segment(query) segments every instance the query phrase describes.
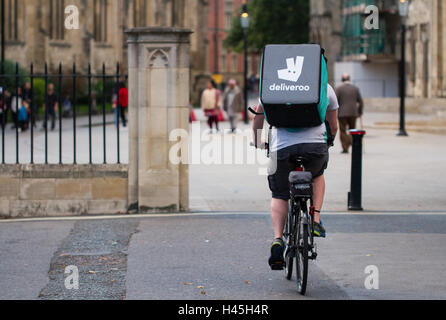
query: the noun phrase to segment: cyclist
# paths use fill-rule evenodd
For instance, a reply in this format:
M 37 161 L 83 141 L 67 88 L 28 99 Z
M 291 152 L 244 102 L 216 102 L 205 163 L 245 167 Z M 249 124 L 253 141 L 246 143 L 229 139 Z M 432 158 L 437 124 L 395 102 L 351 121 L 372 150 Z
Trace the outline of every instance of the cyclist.
M 271 255 L 269 259 L 270 266 L 284 264 L 284 251 L 283 232 L 287 217 L 290 197 L 289 184 L 288 178 L 291 171 L 295 170 L 289 160 L 290 156 L 301 156 L 306 159 L 305 168 L 313 174 L 313 196 L 315 212 L 314 219 L 314 237 L 325 237 L 326 233 L 320 218 L 325 192 L 325 183 L 324 172 L 327 167 L 329 158 L 327 139 L 327 126 L 323 124 L 317 127 L 305 128 L 290 131 L 285 128 L 271 128 L 269 148 L 271 157 L 268 172 L 268 180 L 270 189 L 272 193 L 271 210 L 271 216 L 275 239 L 271 246 Z M 337 115 L 339 107 L 334 89 L 329 84 L 327 92 L 329 99 L 326 117 L 331 129 L 334 138 L 338 130 Z M 253 123 L 255 147 L 260 147 L 262 131 L 265 119 L 264 115 L 256 115 Z M 256 109 L 260 114 L 263 110 L 261 104 Z

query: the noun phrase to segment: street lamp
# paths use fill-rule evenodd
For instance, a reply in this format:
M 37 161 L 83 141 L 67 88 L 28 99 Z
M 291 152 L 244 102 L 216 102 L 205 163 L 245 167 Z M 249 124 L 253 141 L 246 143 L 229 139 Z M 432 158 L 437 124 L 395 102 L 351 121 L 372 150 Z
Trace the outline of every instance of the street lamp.
M 406 85 L 406 26 L 406 22 L 409 11 L 409 0 L 399 0 L 399 14 L 401 18 L 401 61 L 400 74 L 401 88 L 400 97 L 401 95 L 400 104 L 400 127 L 399 131 L 398 136 L 408 136 L 405 127 L 405 107 Z
M 247 33 L 250 23 L 250 18 L 248 10 L 246 3 L 244 4 L 243 4 L 240 18 L 241 26 L 243 30 L 244 40 L 244 105 L 244 121 L 247 125 L 249 123 L 248 114 L 248 81 L 247 77 L 248 67 L 248 56 L 247 37 Z

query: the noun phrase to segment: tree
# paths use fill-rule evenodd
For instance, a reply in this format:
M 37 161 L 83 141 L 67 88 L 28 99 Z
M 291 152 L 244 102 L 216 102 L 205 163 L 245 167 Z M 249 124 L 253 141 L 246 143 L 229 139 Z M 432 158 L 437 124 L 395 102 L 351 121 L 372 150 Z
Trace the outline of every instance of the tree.
M 251 50 L 260 51 L 266 44 L 286 44 L 307 43 L 309 38 L 309 16 L 310 0 L 252 0 L 248 5 L 248 9 L 250 13 L 250 27 L 248 30 L 248 45 Z M 243 31 L 240 22 L 239 16 L 235 16 L 233 21 L 231 29 L 224 43 L 225 47 L 230 47 L 235 51 L 240 53 L 243 49 Z
M 6 76 L 4 80 L 0 78 L 0 87 L 2 87 L 4 83 L 6 87 L 10 92 L 15 92 L 16 80 L 16 63 L 12 62 L 13 61 L 6 60 L 4 66 L 5 74 Z M 18 72 L 18 85 L 21 86 L 25 83 L 27 75 L 27 71 L 19 65 Z

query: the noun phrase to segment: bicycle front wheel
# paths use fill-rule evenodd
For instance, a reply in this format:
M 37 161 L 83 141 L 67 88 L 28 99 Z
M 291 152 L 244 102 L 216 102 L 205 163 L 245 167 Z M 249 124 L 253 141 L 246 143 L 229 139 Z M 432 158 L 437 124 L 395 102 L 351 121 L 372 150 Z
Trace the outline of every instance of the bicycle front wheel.
M 303 224 L 300 217 L 300 221 L 298 225 L 298 248 L 296 254 L 296 263 L 297 283 L 298 291 L 301 295 L 305 295 L 307 286 L 308 272 L 308 262 L 309 258 L 308 254 L 308 237 L 309 239 L 308 225 Z

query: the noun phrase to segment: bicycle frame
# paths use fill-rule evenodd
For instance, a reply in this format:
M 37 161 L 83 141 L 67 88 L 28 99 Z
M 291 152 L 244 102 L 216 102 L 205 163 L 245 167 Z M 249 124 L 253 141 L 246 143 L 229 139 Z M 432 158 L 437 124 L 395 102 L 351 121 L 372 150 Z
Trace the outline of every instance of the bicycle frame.
M 304 227 L 308 228 L 309 240 L 309 251 L 311 252 L 311 256 L 309 256 L 309 259 L 314 260 L 317 258 L 317 253 L 315 250 L 314 235 L 313 237 L 314 227 L 314 213 L 313 200 L 309 198 L 310 202 L 310 208 L 308 208 L 308 199 L 291 199 L 290 201 L 294 202 L 299 201 L 298 212 L 292 212 L 288 215 L 294 215 L 296 219 L 294 219 L 296 231 L 299 226 L 299 222 L 304 225 Z M 296 207 L 296 205 L 291 205 L 292 208 Z
M 303 295 L 305 294 L 308 280 L 308 260 L 315 260 L 317 256 L 316 248 L 313 235 L 314 229 L 314 213 L 315 211 L 312 197 L 312 193 L 304 193 L 300 195 L 295 195 L 290 187 L 290 194 L 289 209 L 286 226 L 284 233 L 285 238 L 287 241 L 285 257 L 286 259 L 286 278 L 291 281 L 293 270 L 293 262 L 296 257 L 296 274 L 298 286 L 298 291 Z M 304 171 L 303 159 L 298 157 L 296 171 Z

